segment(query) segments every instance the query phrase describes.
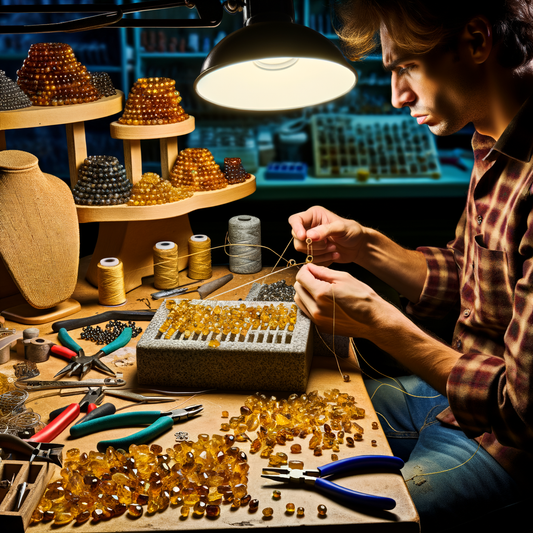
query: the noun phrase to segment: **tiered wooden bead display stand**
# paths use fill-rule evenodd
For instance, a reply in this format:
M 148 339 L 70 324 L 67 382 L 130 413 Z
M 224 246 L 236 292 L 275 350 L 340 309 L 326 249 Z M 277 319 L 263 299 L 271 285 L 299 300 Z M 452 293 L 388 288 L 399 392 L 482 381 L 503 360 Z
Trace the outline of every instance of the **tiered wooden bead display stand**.
M 165 240 L 177 242 L 180 257 L 178 262 L 180 270 L 186 269 L 188 262 L 188 240 L 193 235 L 188 216 L 189 212 L 234 201 L 252 194 L 256 190 L 255 176 L 241 184 L 232 185 L 220 190 L 194 193 L 193 197 L 177 202 L 151 206 L 78 206 L 78 215 L 80 222 L 100 222 L 99 237 L 85 278 L 91 283 L 97 286 L 97 264 L 103 257 L 118 257 L 124 265 L 125 290 L 128 291 L 142 285 L 142 278 L 153 274 L 153 247 L 156 242 Z M 114 121 L 111 125 L 111 137 L 124 140 L 125 165 L 128 177 L 135 185 L 142 177 L 141 140 L 160 139 L 161 167 L 162 178 L 167 179 L 178 155 L 178 146 L 177 137 L 192 132 L 195 126 L 194 116 L 178 123 L 162 125 L 138 126 L 124 125 Z

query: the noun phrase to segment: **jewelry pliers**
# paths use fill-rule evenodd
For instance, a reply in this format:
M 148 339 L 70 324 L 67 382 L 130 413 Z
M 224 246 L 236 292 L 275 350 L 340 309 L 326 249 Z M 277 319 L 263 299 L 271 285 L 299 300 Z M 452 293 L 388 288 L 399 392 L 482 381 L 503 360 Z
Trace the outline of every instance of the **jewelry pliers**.
M 70 376 L 78 374 L 81 380 L 89 371 L 92 367 L 115 377 L 116 373 L 98 359 L 104 355 L 108 355 L 120 348 L 126 346 L 132 337 L 132 328 L 126 327 L 116 339 L 102 348 L 95 354 L 91 356 L 86 356 L 83 349 L 71 338 L 66 329 L 61 328 L 58 333 L 58 338 L 62 345 L 74 351 L 77 355 L 71 358 L 69 363 L 53 377 L 58 378 L 66 375 Z
M 404 464 L 403 460 L 394 456 L 376 455 L 370 456 L 357 456 L 333 462 L 313 470 L 292 469 L 288 467 L 265 467 L 262 471 L 262 477 L 277 481 L 310 484 L 316 488 L 336 498 L 340 498 L 352 503 L 379 509 L 388 510 L 393 509 L 396 504 L 395 500 L 387 497 L 372 495 L 359 492 L 340 486 L 324 477 L 339 474 L 347 475 L 357 470 L 372 469 L 389 469 L 397 470 L 402 468 Z
M 128 450 L 131 444 L 142 444 L 150 441 L 171 428 L 175 422 L 186 420 L 200 413 L 203 409 L 203 405 L 194 405 L 185 408 L 166 411 L 140 411 L 110 415 L 72 426 L 70 432 L 72 437 L 77 438 L 97 432 L 146 424 L 150 424 L 147 428 L 126 437 L 101 441 L 97 445 L 97 449 L 103 453 L 110 447 Z

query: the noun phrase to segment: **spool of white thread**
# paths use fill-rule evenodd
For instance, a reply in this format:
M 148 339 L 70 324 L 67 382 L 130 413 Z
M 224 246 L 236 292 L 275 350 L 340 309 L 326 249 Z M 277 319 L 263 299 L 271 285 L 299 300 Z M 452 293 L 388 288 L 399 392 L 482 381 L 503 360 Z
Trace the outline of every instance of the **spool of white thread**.
M 228 227 L 228 234 L 230 245 L 230 264 L 229 268 L 231 272 L 242 274 L 250 274 L 258 272 L 262 269 L 261 248 L 261 225 L 260 221 L 257 217 L 246 215 L 240 215 L 230 219 Z

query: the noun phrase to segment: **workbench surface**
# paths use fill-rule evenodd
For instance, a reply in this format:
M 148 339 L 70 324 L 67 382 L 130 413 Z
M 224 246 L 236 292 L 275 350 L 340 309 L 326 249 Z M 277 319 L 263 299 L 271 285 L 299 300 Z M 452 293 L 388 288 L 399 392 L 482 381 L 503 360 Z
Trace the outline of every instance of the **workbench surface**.
M 52 531 L 76 531 L 109 532 L 254 529 L 305 526 L 314 530 L 333 526 L 338 531 L 351 529 L 357 524 L 359 532 L 389 530 L 414 532 L 419 530 L 418 516 L 403 479 L 399 473 L 361 473 L 340 479 L 339 484 L 366 493 L 387 496 L 396 500 L 396 507 L 390 511 L 376 511 L 346 506 L 320 493 L 302 486 L 283 484 L 261 478 L 261 470 L 269 461 L 249 452 L 250 442 L 236 443 L 247 454 L 250 467 L 248 479 L 248 493 L 260 501 L 258 511 L 252 514 L 246 506 L 232 511 L 229 505 L 222 504 L 220 516 L 215 519 L 189 517 L 182 519 L 178 508 L 169 506 L 167 510 L 150 515 L 146 513 L 146 506 L 142 518 L 133 519 L 125 515 L 97 523 L 90 521 L 82 525 L 70 524 L 60 527 L 45 522 L 28 527 L 28 532 L 41 533 Z M 352 448 L 342 444 L 337 456 L 341 459 L 355 455 L 392 454 L 364 386 L 357 362 L 353 354 L 339 359 L 343 374 L 350 374 L 350 382 L 343 381 L 333 355 L 314 356 L 307 391 L 323 391 L 335 388 L 354 396 L 359 407 L 365 409 L 366 417 L 358 422 L 364 429 L 364 438 Z M 230 416 L 239 416 L 239 409 L 247 396 L 258 391 L 238 392 L 212 391 L 204 394 L 183 396 L 175 402 L 143 405 L 123 411 L 144 410 L 164 410 L 200 403 L 205 407 L 200 416 L 185 422 L 175 424 L 173 428 L 155 441 L 165 449 L 175 446 L 175 431 L 186 431 L 194 442 L 198 434 L 225 434 L 220 429 L 221 423 L 229 420 L 221 418 L 222 411 L 228 411 Z M 78 285 L 73 297 L 81 303 L 82 311 L 67 318 L 74 318 L 102 313 L 111 309 L 99 305 L 97 290 L 84 280 L 84 270 L 88 262 L 82 260 Z M 292 459 L 302 460 L 307 468 L 314 468 L 331 462 L 331 451 L 325 450 L 321 457 L 315 457 L 308 447 L 309 435 L 305 440 L 299 439 L 274 448 L 274 452 L 283 451 Z M 254 275 L 235 275 L 232 281 L 211 295 L 209 299 L 234 300 L 247 297 L 252 281 L 272 272 L 270 267 Z M 56 391 L 31 392 L 27 405 L 47 420 L 48 412 L 71 403 L 82 396 L 59 396 Z M 147 310 L 146 303 L 139 299 L 148 298 L 154 310 L 163 302 L 149 299 L 154 290 L 152 277 L 147 277 L 142 286 L 127 293 L 127 303 L 119 310 Z M 64 451 L 77 447 L 83 452 L 94 450 L 102 435 L 96 434 L 73 440 L 66 429 L 55 441 L 65 445 Z M 67 363 L 58 357 L 53 356 L 38 365 L 41 375 L 38 379 L 50 379 Z M 136 365 L 117 368 L 108 363 L 116 372 L 123 372 L 128 388 L 136 386 Z M 260 281 L 270 283 L 285 278 L 288 284 L 293 284 L 295 273 L 293 269 L 281 271 Z M 99 351 L 95 344 L 78 339 L 81 329 L 68 332 L 90 355 Z M 290 502 L 305 509 L 305 517 L 285 514 L 285 505 Z M 11 351 L 11 360 L 0 367 L 0 372 L 11 376 L 17 357 L 16 352 Z M 39 326 L 41 336 L 57 342 L 57 336 L 52 330 L 50 323 Z M 108 396 L 103 401 L 114 403 L 118 409 L 131 403 L 125 400 Z M 106 439 L 129 434 L 135 430 L 129 429 L 106 432 Z M 227 267 L 213 267 L 213 280 L 227 273 Z M 290 446 L 293 442 L 302 444 L 302 453 L 297 455 L 290 454 Z M 267 521 L 260 512 L 266 507 L 273 507 L 273 517 Z M 327 505 L 327 516 L 319 518 L 316 507 L 321 504 Z M 7 322 L 6 326 L 21 331 L 31 326 Z M 14 298 L 1 302 L 2 308 L 20 303 Z M 268 396 L 287 397 L 288 394 L 261 390 Z M 101 373 L 91 370 L 85 379 L 104 377 Z M 281 490 L 281 499 L 276 501 L 271 498 L 274 489 Z M 180 285 L 190 281 L 183 271 L 180 275 Z M 138 337 L 128 343 L 128 348 L 136 346 Z M 136 322 L 144 330 L 148 322 Z M 372 429 L 372 422 L 378 422 L 378 429 Z M 371 440 L 376 440 L 377 446 L 372 446 Z M 54 477 L 59 477 L 59 468 Z

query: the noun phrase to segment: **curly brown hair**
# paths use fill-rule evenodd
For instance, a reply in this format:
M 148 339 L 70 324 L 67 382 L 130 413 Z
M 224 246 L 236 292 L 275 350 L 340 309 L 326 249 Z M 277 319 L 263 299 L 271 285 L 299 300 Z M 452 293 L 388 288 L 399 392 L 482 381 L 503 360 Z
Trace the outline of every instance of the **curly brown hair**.
M 533 0 L 332 0 L 332 6 L 338 21 L 335 26 L 341 25 L 336 31 L 340 38 L 347 57 L 354 61 L 360 60 L 378 48 L 380 26 L 384 24 L 391 38 L 399 47 L 412 53 L 425 53 L 439 45 L 452 46 L 467 22 L 475 16 L 485 16 L 492 25 L 493 42 L 499 44 L 499 60 L 503 67 L 515 68 L 523 65 L 533 59 Z

